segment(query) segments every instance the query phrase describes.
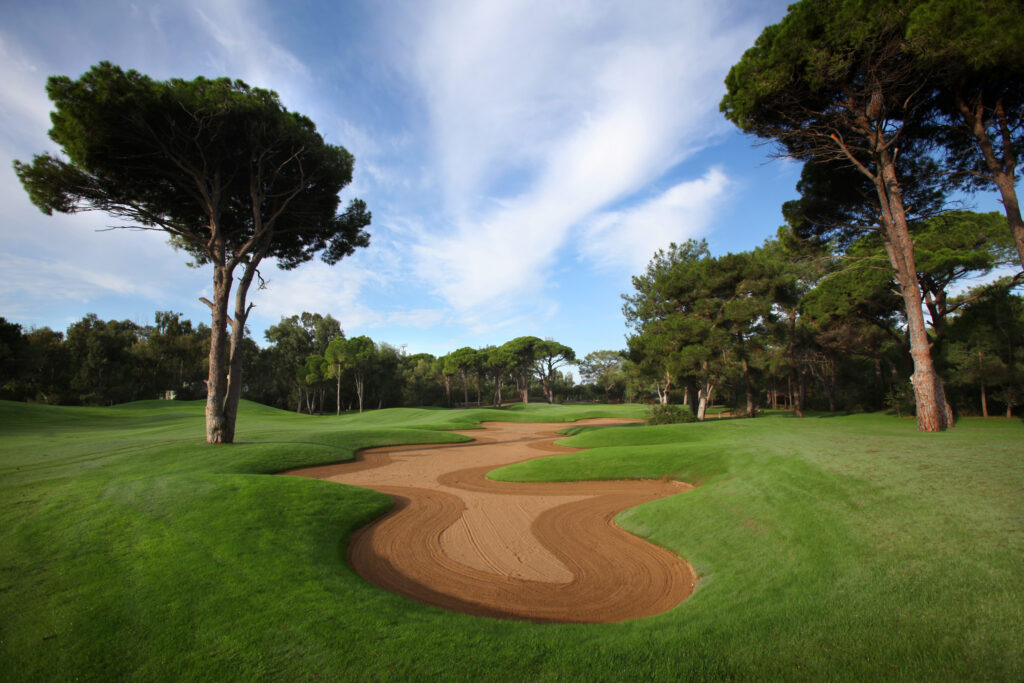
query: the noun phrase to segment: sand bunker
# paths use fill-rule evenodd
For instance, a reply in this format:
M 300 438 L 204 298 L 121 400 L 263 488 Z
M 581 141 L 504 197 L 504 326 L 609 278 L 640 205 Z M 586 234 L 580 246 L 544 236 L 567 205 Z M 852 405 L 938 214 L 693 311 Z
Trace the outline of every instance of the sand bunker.
M 396 504 L 389 513 L 355 533 L 349 545 L 349 561 L 361 576 L 381 587 L 431 605 L 475 615 L 557 622 L 615 622 L 657 614 L 674 607 L 691 594 L 697 578 L 683 558 L 623 531 L 613 521 L 614 515 L 627 508 L 688 490 L 693 487 L 677 481 L 655 480 L 554 483 L 512 483 L 487 480 L 485 473 L 508 464 L 575 450 L 553 445 L 563 424 L 486 423 L 483 430 L 460 431 L 476 440 L 465 444 L 391 447 L 363 450 L 354 462 L 291 471 L 286 474 L 323 479 L 374 489 L 394 497 Z M 585 420 L 574 424 L 624 424 L 623 420 Z

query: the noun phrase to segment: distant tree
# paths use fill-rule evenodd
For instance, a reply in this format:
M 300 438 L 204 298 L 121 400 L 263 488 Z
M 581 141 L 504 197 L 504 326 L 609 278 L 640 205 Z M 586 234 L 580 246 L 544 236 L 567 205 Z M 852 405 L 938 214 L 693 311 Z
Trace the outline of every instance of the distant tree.
M 345 340 L 344 352 L 344 364 L 350 371 L 354 382 L 359 412 L 363 413 L 363 408 L 366 378 L 373 372 L 377 354 L 377 350 L 373 340 L 366 336 L 358 336 Z
M 305 391 L 307 410 L 312 415 L 314 411 L 322 412 L 325 392 L 325 386 L 329 377 L 329 366 L 324 357 L 318 354 L 307 356 L 304 364 L 299 368 L 296 374 L 300 386 Z
M 29 344 L 22 332 L 21 324 L 9 322 L 4 318 L 0 316 L 0 398 L 19 400 L 23 394 L 22 377 Z
M 623 367 L 625 362 L 622 352 L 611 350 L 598 350 L 589 353 L 579 362 L 578 367 L 582 381 L 595 385 L 604 392 L 606 402 L 610 401 L 610 393 L 615 384 L 621 380 Z
M 445 356 L 445 367 L 444 371 L 447 376 L 459 375 L 464 391 L 464 404 L 468 404 L 468 377 L 476 365 L 478 352 L 474 349 L 470 347 L 462 347 L 452 352 Z
M 493 346 L 482 349 L 481 353 L 486 354 L 485 370 L 490 377 L 494 384 L 493 404 L 496 408 L 503 403 L 502 386 L 515 367 L 517 359 L 507 344 L 501 346 Z
M 673 336 L 666 333 L 662 325 L 651 324 L 643 334 L 634 334 L 627 338 L 631 377 L 640 385 L 653 386 L 660 405 L 668 405 L 669 393 L 672 389 L 675 370 L 676 353 L 678 349 L 678 340 Z
M 397 404 L 401 397 L 401 384 L 402 380 L 401 365 L 401 357 L 398 349 L 388 343 L 380 342 L 376 344 L 372 370 L 372 380 L 368 394 L 371 399 L 376 401 L 377 409 L 391 406 Z
M 269 353 L 271 371 L 281 393 L 291 393 L 293 399 L 299 395 L 297 410 L 301 410 L 301 396 L 303 391 L 298 382 L 297 369 L 301 367 L 309 355 L 326 355 L 328 346 L 337 338 L 344 338 L 344 334 L 337 320 L 328 315 L 324 316 L 318 313 L 303 312 L 299 315 L 281 318 L 278 324 L 268 327 L 265 333 L 265 339 L 272 344 Z
M 946 348 L 947 361 L 952 367 L 952 381 L 959 386 L 973 388 L 979 393 L 981 412 L 985 418 L 989 415 L 988 396 L 993 395 L 1004 403 L 1007 417 L 1011 416 L 1014 405 L 1024 402 L 1024 297 L 1012 293 L 1006 286 L 984 286 L 955 317 L 949 327 Z
M 340 415 L 342 409 L 341 390 L 342 378 L 346 367 L 347 345 L 347 340 L 342 336 L 338 336 L 330 342 L 325 350 L 323 358 L 328 367 L 328 372 L 329 376 L 334 378 L 336 383 L 336 415 Z
M 651 344 L 656 348 L 671 349 L 670 374 L 692 378 L 697 388 L 697 420 L 703 420 L 715 389 L 733 375 L 743 382 L 748 414 L 754 415 L 750 354 L 765 320 L 771 313 L 771 300 L 767 293 L 767 279 L 756 271 L 756 264 L 751 254 L 728 254 L 714 259 L 708 255 L 705 244 L 691 241 L 682 245 L 672 244 L 668 250 L 658 250 L 644 274 L 633 278 L 635 294 L 625 296 L 624 313 L 628 323 L 642 339 L 634 340 L 633 347 L 643 349 Z
M 31 163 L 15 162 L 15 170 L 33 202 L 45 213 L 99 210 L 130 222 L 135 228 L 167 231 L 173 244 L 189 253 L 196 264 L 213 266 L 206 434 L 208 443 L 232 443 L 242 385 L 242 353 L 245 325 L 252 306 L 246 297 L 265 257 L 289 270 L 319 254 L 331 265 L 368 243 L 369 213 L 361 200 L 353 200 L 344 212 L 338 213 L 339 193 L 352 179 L 353 157 L 343 148 L 327 144 L 307 117 L 286 110 L 275 93 L 224 78 L 158 81 L 103 61 L 77 80 L 62 76 L 49 78 L 46 91 L 56 107 L 50 138 L 59 145 L 67 160 L 47 154 L 36 156 Z M 227 313 L 233 284 L 240 267 L 232 316 Z
M 534 348 L 535 358 L 535 372 L 541 381 L 549 404 L 554 402 L 554 388 L 557 377 L 558 368 L 575 363 L 576 356 L 573 348 L 549 339 L 536 344 Z
M 544 342 L 535 336 L 523 336 L 508 341 L 503 346 L 506 352 L 506 356 L 508 372 L 514 381 L 521 400 L 525 405 L 529 403 L 529 385 L 534 373 L 535 364 L 538 358 L 540 346 Z
M 140 329 L 141 339 L 135 350 L 143 376 L 137 378 L 145 395 L 155 397 L 166 391 L 174 391 L 177 397 L 183 399 L 199 398 L 205 394 L 204 378 L 208 375 L 206 365 L 209 342 L 209 328 L 202 324 L 197 328 L 193 328 L 191 321 L 181 319 L 182 314 L 169 311 L 158 311 L 155 315 L 155 325 Z
M 75 402 L 87 405 L 110 405 L 138 399 L 136 378 L 137 374 L 137 362 L 132 350 L 138 340 L 139 327 L 130 321 L 103 321 L 91 313 L 68 328 L 65 344 L 68 350 L 72 370 L 71 389 L 75 396 Z
M 402 357 L 402 364 L 403 386 L 402 385 L 403 402 L 404 406 L 417 407 L 428 405 L 438 405 L 442 402 L 440 390 L 435 379 L 433 367 L 437 360 L 431 353 L 420 353 Z
M 22 366 L 20 395 L 24 400 L 37 401 L 50 404 L 63 404 L 76 402 L 71 397 L 72 372 L 76 370 L 73 365 L 69 349 L 65 342 L 63 333 L 54 331 L 47 327 L 29 330 L 24 336 L 28 344 L 27 353 Z

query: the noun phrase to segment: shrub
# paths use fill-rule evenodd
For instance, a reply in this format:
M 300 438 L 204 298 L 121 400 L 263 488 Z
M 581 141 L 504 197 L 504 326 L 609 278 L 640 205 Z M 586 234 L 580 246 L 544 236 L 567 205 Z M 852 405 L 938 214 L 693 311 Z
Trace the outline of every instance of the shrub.
M 695 417 L 691 412 L 688 406 L 671 404 L 663 405 L 658 404 L 652 407 L 650 416 L 648 420 L 648 424 L 654 425 L 665 424 L 686 423 L 696 421 Z

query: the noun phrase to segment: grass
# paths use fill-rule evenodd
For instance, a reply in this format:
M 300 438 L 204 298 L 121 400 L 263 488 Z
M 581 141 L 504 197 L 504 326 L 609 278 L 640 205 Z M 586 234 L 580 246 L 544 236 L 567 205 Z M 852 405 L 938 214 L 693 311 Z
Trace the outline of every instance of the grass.
M 470 617 L 428 607 L 377 589 L 353 573 L 344 560 L 348 535 L 391 505 L 382 494 L 325 482 L 264 475 L 292 467 L 344 460 L 366 445 L 461 440 L 445 429 L 469 429 L 483 420 L 558 421 L 604 415 L 643 417 L 639 406 L 536 406 L 458 411 L 401 409 L 316 419 L 245 403 L 239 421 L 240 445 L 206 447 L 201 404 L 149 402 L 99 409 L 0 404 L 0 680 L 130 679 L 593 680 L 712 678 L 1014 680 L 1024 679 L 1024 426 L 1015 421 L 963 420 L 947 434 L 917 434 L 912 421 L 877 415 L 796 419 L 781 415 L 693 424 L 612 428 L 568 427 L 564 444 L 591 449 L 502 469 L 494 478 L 522 480 L 672 476 L 700 484 L 699 489 L 620 513 L 619 524 L 685 556 L 702 576 L 695 594 L 679 607 L 657 617 L 612 625 L 544 625 Z

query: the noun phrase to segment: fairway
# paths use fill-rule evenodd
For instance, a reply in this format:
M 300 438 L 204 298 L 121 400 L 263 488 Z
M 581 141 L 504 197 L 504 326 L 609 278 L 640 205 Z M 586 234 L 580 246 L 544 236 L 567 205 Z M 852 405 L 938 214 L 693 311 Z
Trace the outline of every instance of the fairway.
M 660 426 L 587 427 L 569 422 L 589 418 L 643 418 L 643 406 L 519 406 L 498 410 L 395 409 L 331 417 L 298 415 L 243 402 L 239 420 L 240 443 L 230 446 L 205 445 L 202 403 L 150 402 L 107 408 L 65 408 L 0 402 L 0 679 L 11 680 L 339 679 L 344 680 L 675 680 L 693 678 L 869 679 L 1020 679 L 1024 674 L 1024 577 L 1024 426 L 1017 420 L 962 420 L 946 434 L 918 434 L 913 421 L 878 415 L 788 417 L 783 415 Z M 345 484 L 275 475 L 283 471 L 351 460 L 362 448 L 467 441 L 483 422 L 525 422 L 561 422 L 567 437 L 557 445 L 579 450 L 498 469 L 490 479 L 523 482 L 668 478 L 697 488 L 627 509 L 614 518 L 623 529 L 688 561 L 700 579 L 692 596 L 662 614 L 610 624 L 543 623 L 472 616 L 423 604 L 364 581 L 346 560 L 353 533 L 393 509 L 388 495 Z

